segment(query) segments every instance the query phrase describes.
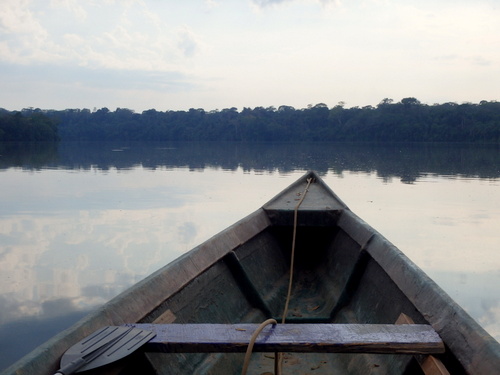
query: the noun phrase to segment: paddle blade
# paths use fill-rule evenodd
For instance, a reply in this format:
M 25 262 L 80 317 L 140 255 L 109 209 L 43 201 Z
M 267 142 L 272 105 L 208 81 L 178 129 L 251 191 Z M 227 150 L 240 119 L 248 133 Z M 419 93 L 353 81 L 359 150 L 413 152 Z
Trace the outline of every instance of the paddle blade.
M 111 363 L 129 355 L 155 336 L 154 332 L 123 326 L 107 326 L 95 332 L 73 346 L 65 352 L 61 359 L 61 370 L 75 361 L 80 361 L 83 365 L 74 371 L 76 372 L 85 371 Z

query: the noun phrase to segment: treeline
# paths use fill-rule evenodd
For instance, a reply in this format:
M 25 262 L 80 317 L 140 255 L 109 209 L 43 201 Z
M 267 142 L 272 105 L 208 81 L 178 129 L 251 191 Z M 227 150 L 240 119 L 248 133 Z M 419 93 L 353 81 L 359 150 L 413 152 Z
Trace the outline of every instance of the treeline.
M 342 102 L 331 108 L 322 103 L 302 109 L 296 109 L 290 106 L 245 108 L 239 112 L 236 107 L 212 111 L 191 108 L 187 111 L 158 111 L 154 109 L 144 111 L 140 114 L 125 108 L 119 108 L 112 112 L 105 108 L 94 111 L 86 109 L 69 109 L 61 111 L 43 111 L 46 115 L 59 121 L 59 134 L 62 140 L 181 141 L 242 141 L 246 142 L 273 141 L 295 142 L 300 141 L 324 141 L 347 142 L 367 141 L 384 142 L 485 142 L 500 143 L 500 101 L 482 101 L 478 104 L 468 103 L 461 104 L 451 103 L 428 105 L 410 97 L 395 103 L 392 99 L 384 99 L 376 107 L 370 106 L 346 108 Z M 28 115 L 31 110 L 23 110 Z
M 20 112 L 11 112 L 1 109 L 0 110 L 0 141 L 20 141 L 27 142 L 50 141 L 59 141 L 57 122 L 57 119 L 44 114 L 41 110 L 35 111 L 31 111 L 27 114 L 23 114 Z

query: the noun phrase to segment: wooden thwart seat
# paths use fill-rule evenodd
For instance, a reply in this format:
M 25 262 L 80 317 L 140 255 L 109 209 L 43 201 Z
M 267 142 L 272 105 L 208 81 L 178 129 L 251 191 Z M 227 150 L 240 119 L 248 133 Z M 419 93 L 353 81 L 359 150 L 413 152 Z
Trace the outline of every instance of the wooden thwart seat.
M 437 358 L 432 355 L 425 356 L 417 356 L 415 357 L 421 367 L 424 374 L 427 375 L 450 375 L 449 371 L 446 368 L 442 362 Z M 414 324 L 414 321 L 407 315 L 402 312 L 395 323 L 401 325 L 410 324 Z
M 445 349 L 441 339 L 431 326 L 416 324 L 393 325 L 389 324 L 280 324 L 267 326 L 260 334 L 254 346 L 254 352 L 319 352 L 342 353 L 380 353 L 429 354 L 443 353 Z M 135 327 L 155 332 L 156 336 L 146 345 L 146 352 L 206 352 L 245 352 L 252 334 L 258 328 L 257 324 L 129 324 Z

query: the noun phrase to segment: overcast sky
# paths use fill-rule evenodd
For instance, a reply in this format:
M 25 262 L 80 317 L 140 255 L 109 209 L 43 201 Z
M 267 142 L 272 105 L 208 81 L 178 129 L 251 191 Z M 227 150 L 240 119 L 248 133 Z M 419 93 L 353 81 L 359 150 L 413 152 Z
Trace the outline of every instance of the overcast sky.
M 140 111 L 152 108 L 159 110 L 214 109 L 288 105 L 303 109 L 309 104 L 326 103 L 330 108 L 343 100 L 347 107 L 377 105 L 384 97 L 398 101 L 411 95 L 426 104 L 489 100 L 500 100 L 500 0 L 226 0 L 2 0 L 0 10 L 0 107 L 12 110 L 33 107 L 47 109 L 121 107 Z

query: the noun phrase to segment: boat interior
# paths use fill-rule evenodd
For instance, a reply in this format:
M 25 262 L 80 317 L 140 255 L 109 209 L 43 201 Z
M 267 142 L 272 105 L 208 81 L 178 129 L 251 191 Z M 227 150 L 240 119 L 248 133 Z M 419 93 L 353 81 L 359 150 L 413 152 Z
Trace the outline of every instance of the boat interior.
M 316 225 L 311 226 L 299 221 L 296 234 L 292 292 L 286 323 L 341 323 L 394 324 L 403 312 L 416 323 L 429 324 L 367 250 L 378 235 L 363 227 L 352 213 L 336 210 L 329 213 L 303 213 L 308 222 L 312 220 Z M 233 249 L 142 319 L 141 323 L 259 323 L 269 318 L 281 321 L 289 283 L 293 229 L 289 219 L 267 212 L 275 223 Z M 312 353 L 284 353 L 283 374 L 423 374 L 417 356 L 400 354 Z M 241 371 L 244 355 L 239 353 L 147 353 L 135 360 L 142 369 L 149 367 L 151 373 L 186 374 L 237 374 Z M 273 374 L 274 353 L 253 353 L 248 374 Z M 452 374 L 465 373 L 458 362 L 448 351 L 439 357 Z

